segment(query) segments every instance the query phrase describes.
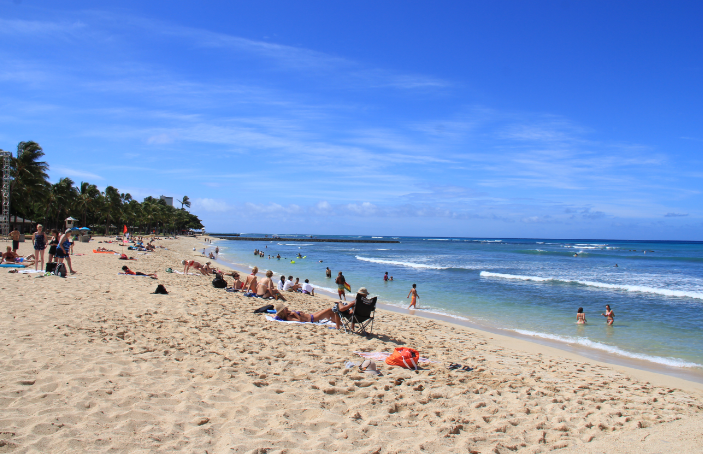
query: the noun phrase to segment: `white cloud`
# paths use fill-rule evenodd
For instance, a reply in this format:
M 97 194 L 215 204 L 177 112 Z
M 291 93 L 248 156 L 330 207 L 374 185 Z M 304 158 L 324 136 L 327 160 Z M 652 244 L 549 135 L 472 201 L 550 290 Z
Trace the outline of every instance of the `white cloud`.
M 201 210 L 211 212 L 223 212 L 230 211 L 233 207 L 226 202 L 222 200 L 209 198 L 196 198 L 192 200 L 191 212 L 197 212 L 197 210 Z

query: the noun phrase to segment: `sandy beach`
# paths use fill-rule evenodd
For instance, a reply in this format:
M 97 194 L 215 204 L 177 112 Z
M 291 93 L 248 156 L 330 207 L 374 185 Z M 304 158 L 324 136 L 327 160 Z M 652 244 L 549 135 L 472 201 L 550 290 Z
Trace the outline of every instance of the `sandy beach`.
M 344 334 L 326 326 L 277 323 L 252 312 L 269 302 L 214 288 L 209 277 L 164 272 L 167 267 L 182 271 L 181 259 L 201 256 L 202 239 L 159 240 L 156 253 L 128 252 L 139 260 L 127 263 L 135 271 L 158 274 L 159 279 L 118 274 L 123 264 L 115 255 L 91 253 L 99 245 L 117 250 L 118 246 L 93 242 L 76 244 L 73 264 L 78 274 L 65 278 L 0 271 L 4 310 L 0 319 L 3 351 L 0 378 L 0 452 L 193 452 L 206 453 L 322 452 L 337 451 L 361 453 L 444 452 L 494 453 L 533 452 L 700 452 L 703 441 L 703 385 L 672 377 L 608 365 L 544 346 L 424 318 L 378 310 L 372 337 Z M 431 361 L 415 372 L 376 362 L 384 375 L 379 377 L 344 368 L 347 361 L 362 361 L 355 352 L 391 352 L 395 346 L 411 346 Z M 290 294 L 289 308 L 310 312 L 332 306 L 328 297 Z M 447 370 L 449 362 L 472 366 L 472 371 Z M 152 295 L 158 283 L 165 285 L 169 295 Z M 27 243 L 19 251 L 27 254 Z

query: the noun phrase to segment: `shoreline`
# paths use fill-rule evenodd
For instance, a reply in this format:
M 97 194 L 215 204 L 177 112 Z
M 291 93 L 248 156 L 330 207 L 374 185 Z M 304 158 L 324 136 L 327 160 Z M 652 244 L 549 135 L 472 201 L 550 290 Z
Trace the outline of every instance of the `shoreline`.
M 2 446 L 14 452 L 260 452 L 284 450 L 293 453 L 349 452 L 355 454 L 392 451 L 396 453 L 488 452 L 530 454 L 565 448 L 587 453 L 604 452 L 600 447 L 626 439 L 625 447 L 607 452 L 647 452 L 650 442 L 672 431 L 699 434 L 703 411 L 703 393 L 696 384 L 670 377 L 613 366 L 554 348 L 379 307 L 371 336 L 347 334 L 324 325 L 279 323 L 253 311 L 270 302 L 212 287 L 212 277 L 179 274 L 182 259 L 202 261 L 200 239 L 160 240 L 154 253 L 134 253 L 136 261 L 126 263 L 113 254 L 92 253 L 101 237 L 91 243 L 76 243 L 72 262 L 78 273 L 64 278 L 40 274 L 0 273 L 3 289 L 9 296 L 0 315 L 0 339 L 6 346 L 0 359 L 0 427 Z M 426 359 L 416 371 L 391 366 L 378 357 L 403 346 L 415 349 Z M 293 293 L 285 296 L 290 309 L 313 313 L 329 307 L 333 298 L 316 292 L 316 296 Z M 666 445 L 674 452 L 691 452 L 699 448 L 698 437 L 681 436 Z M 368 375 L 347 363 L 360 364 L 364 355 L 374 355 L 382 376 Z M 158 279 L 120 274 L 125 263 L 134 271 L 158 274 Z M 169 294 L 154 294 L 155 286 L 164 285 Z M 244 269 L 217 261 L 221 269 Z M 462 370 L 447 367 L 454 362 L 467 367 Z
M 655 383 L 668 383 L 668 378 L 677 380 L 677 387 L 691 391 L 703 392 L 703 370 L 697 370 L 690 368 L 668 366 L 644 359 L 637 359 L 586 346 L 533 336 L 526 335 L 507 329 L 479 324 L 456 316 L 439 314 L 431 311 L 424 312 L 420 309 L 410 311 L 397 306 L 379 301 L 377 305 L 378 309 L 404 315 L 442 322 L 449 325 L 480 332 L 485 335 L 498 336 L 503 339 L 503 343 L 513 348 L 531 352 L 535 351 L 534 347 L 524 348 L 514 345 L 514 342 L 540 345 L 559 352 L 563 355 L 573 355 L 584 360 L 594 361 L 611 367 L 618 368 L 641 379 Z M 226 261 L 217 260 L 213 262 L 227 266 L 238 272 L 248 274 L 252 268 L 248 265 Z M 327 290 L 317 287 L 315 293 L 324 296 L 333 301 L 338 301 L 337 295 Z M 223 240 L 214 236 L 213 240 Z M 208 245 L 205 252 L 210 252 Z

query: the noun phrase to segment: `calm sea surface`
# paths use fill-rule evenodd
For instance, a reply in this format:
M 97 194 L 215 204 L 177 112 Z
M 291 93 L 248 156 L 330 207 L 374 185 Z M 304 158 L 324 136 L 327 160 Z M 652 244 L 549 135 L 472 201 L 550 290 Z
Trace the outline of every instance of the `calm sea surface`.
M 281 274 L 310 279 L 312 284 L 337 293 L 333 280 L 325 279 L 325 267 L 330 266 L 334 276 L 342 270 L 354 293 L 362 285 L 386 304 L 407 308 L 409 301 L 406 297 L 413 283 L 417 284 L 420 309 L 530 336 L 597 349 L 608 353 L 678 368 L 703 369 L 703 242 L 647 242 L 604 240 L 494 239 L 385 237 L 381 239 L 399 239 L 399 244 L 300 243 L 285 240 L 304 236 L 289 235 L 270 242 L 254 242 L 219 240 L 220 258 L 230 262 L 274 270 L 279 280 Z M 615 311 L 615 325 L 609 328 L 601 315 L 607 303 Z M 575 325 L 578 307 L 584 307 L 588 325 Z M 319 238 L 369 239 L 373 237 L 315 236 Z M 263 249 L 268 256 L 262 259 L 253 255 L 254 249 Z M 384 283 L 383 276 L 386 271 L 395 279 Z M 267 258 L 281 253 L 281 260 Z M 299 252 L 307 258 L 294 259 Z

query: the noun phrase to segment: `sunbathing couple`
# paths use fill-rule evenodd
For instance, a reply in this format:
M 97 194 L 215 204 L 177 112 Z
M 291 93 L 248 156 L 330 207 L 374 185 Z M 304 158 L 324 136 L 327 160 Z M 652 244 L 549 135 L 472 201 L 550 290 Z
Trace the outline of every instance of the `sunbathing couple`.
M 34 254 L 24 257 L 21 256 L 12 250 L 11 246 L 7 246 L 6 252 L 2 254 L 2 260 L 0 260 L 0 263 L 9 264 L 17 264 L 21 263 L 27 265 L 33 265 L 35 262 L 35 256 Z
M 305 323 L 309 322 L 312 323 L 327 319 L 333 321 L 339 330 L 342 323 L 342 317 L 348 318 L 351 313 L 350 310 L 356 304 L 355 300 L 345 305 L 341 302 L 335 303 L 335 307 L 326 309 L 310 314 L 299 311 L 291 311 L 284 304 L 279 304 L 275 307 L 276 311 L 276 319 L 283 321 L 293 321 Z M 368 296 L 368 291 L 363 286 L 357 293 L 365 297 Z

